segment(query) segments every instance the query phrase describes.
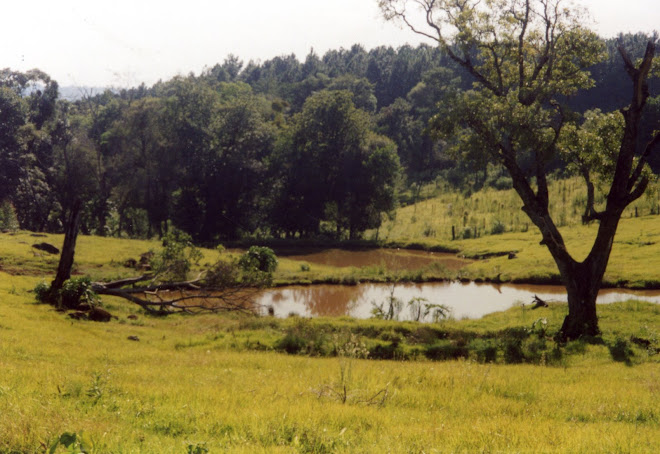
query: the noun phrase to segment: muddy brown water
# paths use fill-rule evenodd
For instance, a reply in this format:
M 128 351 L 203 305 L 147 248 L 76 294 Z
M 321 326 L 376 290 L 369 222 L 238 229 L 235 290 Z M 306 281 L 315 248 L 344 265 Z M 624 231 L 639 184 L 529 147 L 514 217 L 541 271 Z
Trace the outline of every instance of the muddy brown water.
M 266 290 L 257 297 L 256 302 L 264 308 L 273 307 L 276 316 L 285 317 L 292 313 L 304 316 L 352 316 L 358 318 L 369 318 L 375 305 L 386 305 L 392 296 L 404 304 L 398 318 L 404 320 L 412 318 L 407 302 L 419 297 L 430 304 L 440 304 L 449 307 L 451 316 L 457 319 L 466 318 L 478 318 L 493 312 L 505 310 L 515 305 L 525 304 L 531 306 L 534 294 L 546 301 L 567 302 L 564 287 L 557 286 L 446 282 L 411 284 L 365 284 L 351 286 L 331 285 L 293 286 Z M 456 271 L 472 262 L 450 253 L 436 253 L 423 251 L 390 249 L 358 250 L 325 249 L 280 254 L 290 259 L 310 264 L 320 264 L 338 267 L 350 267 L 381 266 L 391 271 L 412 270 L 424 268 L 434 264 Z M 598 303 L 603 304 L 627 300 L 632 298 L 660 303 L 660 291 L 635 291 L 623 289 L 606 289 L 599 292 Z
M 442 304 L 450 308 L 452 316 L 457 319 L 468 318 L 478 318 L 492 312 L 501 311 L 522 303 L 531 306 L 534 294 L 547 301 L 566 302 L 566 295 L 563 287 L 557 286 L 525 285 L 442 282 L 444 283 L 396 284 L 392 293 L 392 284 L 362 284 L 354 286 L 329 285 L 295 286 L 273 289 L 263 292 L 257 299 L 257 303 L 265 307 L 273 306 L 276 316 L 283 317 L 293 313 L 303 316 L 341 316 L 346 315 L 358 318 L 369 318 L 374 305 L 389 301 L 391 295 L 405 303 L 398 319 L 404 320 L 412 318 L 406 303 L 414 298 L 423 298 L 432 304 Z M 627 300 L 631 298 L 660 303 L 660 291 L 636 291 L 621 289 L 606 289 L 599 292 L 598 303 L 603 304 Z
M 457 270 L 469 264 L 470 260 L 459 258 L 455 254 L 410 250 L 388 249 L 359 250 L 353 251 L 337 249 L 326 249 L 302 253 L 298 252 L 288 255 L 282 255 L 290 259 L 313 264 L 319 264 L 337 267 L 357 267 L 380 266 L 392 271 L 415 270 L 423 268 L 433 264 L 437 264 L 445 267 L 450 270 Z

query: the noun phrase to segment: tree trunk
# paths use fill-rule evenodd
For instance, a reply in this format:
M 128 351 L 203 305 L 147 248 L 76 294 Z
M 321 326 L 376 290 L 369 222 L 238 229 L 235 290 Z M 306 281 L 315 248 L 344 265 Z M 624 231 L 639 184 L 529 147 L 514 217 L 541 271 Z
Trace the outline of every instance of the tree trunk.
M 570 275 L 565 280 L 565 284 L 567 292 L 569 313 L 565 318 L 560 331 L 561 338 L 564 340 L 574 340 L 586 335 L 589 336 L 594 336 L 600 333 L 596 309 L 596 300 L 602 281 L 602 275 L 598 276 L 593 274 L 589 268 L 583 264 L 576 265 Z
M 74 203 L 65 228 L 65 236 L 57 272 L 56 276 L 51 285 L 51 290 L 60 290 L 66 280 L 70 278 L 72 268 L 74 260 L 75 247 L 78 233 L 82 202 L 78 198 Z
M 558 257 L 555 258 L 567 291 L 569 313 L 564 320 L 560 333 L 561 340 L 574 340 L 584 336 L 594 336 L 600 334 L 596 308 L 596 299 L 602 283 L 609 259 L 619 220 L 621 215 L 621 211 L 617 211 L 606 216 L 602 220 L 592 249 L 589 255 L 581 264 L 572 260 L 566 261 Z

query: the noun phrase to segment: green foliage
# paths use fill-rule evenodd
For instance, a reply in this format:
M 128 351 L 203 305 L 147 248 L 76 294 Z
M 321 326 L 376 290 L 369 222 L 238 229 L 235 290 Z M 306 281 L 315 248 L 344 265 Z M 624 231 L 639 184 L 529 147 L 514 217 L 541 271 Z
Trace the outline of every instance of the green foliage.
M 33 292 L 34 290 L 36 301 L 45 304 L 50 303 L 50 287 L 45 281 L 41 281 L 34 287 Z
M 163 249 L 156 254 L 152 261 L 152 266 L 159 280 L 166 282 L 181 281 L 186 280 L 191 267 L 198 264 L 202 257 L 200 250 L 193 245 L 191 235 L 172 227 L 163 238 L 162 243 Z
M 491 235 L 496 235 L 504 233 L 506 229 L 504 224 L 498 220 L 497 219 L 491 228 L 491 232 L 490 230 Z
M 187 454 L 205 454 L 210 452 L 206 445 L 206 443 L 200 443 L 196 444 L 189 444 L 187 447 Z
M 7 200 L 3 200 L 0 204 L 0 231 L 14 231 L 18 230 L 19 226 L 18 220 L 15 209 L 11 202 Z
M 483 363 L 496 363 L 498 356 L 498 341 L 491 339 L 484 339 L 478 338 L 470 341 L 468 347 L 475 357 L 478 362 Z
M 311 324 L 307 319 L 297 319 L 293 325 L 287 329 L 284 337 L 275 343 L 276 350 L 284 351 L 290 354 L 304 354 L 314 356 L 329 354 L 332 350 L 332 346 L 330 343 L 330 339 L 327 333 Z
M 74 432 L 64 432 L 52 443 L 48 452 L 52 454 L 59 452 L 58 447 L 62 447 L 66 449 L 65 453 L 74 454 L 92 454 L 97 451 L 94 448 L 94 443 L 81 431 L 79 434 Z
M 255 271 L 259 271 L 267 273 L 272 273 L 277 269 L 278 263 L 276 256 L 273 250 L 267 247 L 251 246 L 241 257 L 239 260 L 239 264 L 243 270 L 248 272 Z
M 468 358 L 469 354 L 469 350 L 468 346 L 457 343 L 447 341 L 443 341 L 429 346 L 425 349 L 424 353 L 427 358 L 434 360 L 438 360 L 442 361 L 447 360 L 455 360 L 461 358 Z
M 395 189 L 400 168 L 395 144 L 391 140 L 370 131 L 370 120 L 368 114 L 355 106 L 350 93 L 343 90 L 337 91 L 323 90 L 313 94 L 305 101 L 302 111 L 293 117 L 291 127 L 283 137 L 274 156 L 273 165 L 280 181 L 281 191 L 277 195 L 271 216 L 271 221 L 275 231 L 290 236 L 297 232 L 302 236 L 322 233 L 322 225 L 327 227 L 327 233 L 340 240 L 345 233 L 351 239 L 357 238 L 368 228 L 377 228 L 381 222 L 381 213 L 391 211 L 395 203 Z
M 101 301 L 98 295 L 93 291 L 90 277 L 85 276 L 70 279 L 64 282 L 62 288 L 58 291 L 54 291 L 51 286 L 42 281 L 35 286 L 34 290 L 36 300 L 41 303 L 54 305 L 61 308 L 68 309 L 77 309 L 80 305 L 84 304 L 90 307 L 99 305 Z
M 91 278 L 84 276 L 86 277 L 72 278 L 66 281 L 65 281 L 59 293 L 61 305 L 63 308 L 74 309 L 82 304 L 86 304 L 90 306 L 95 306 L 99 304 L 100 300 L 97 294 L 92 289 Z

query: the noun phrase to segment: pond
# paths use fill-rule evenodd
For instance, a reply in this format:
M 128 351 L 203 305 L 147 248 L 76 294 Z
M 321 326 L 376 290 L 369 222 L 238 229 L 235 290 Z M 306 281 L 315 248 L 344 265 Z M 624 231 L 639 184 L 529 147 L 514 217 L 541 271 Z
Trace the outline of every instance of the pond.
M 336 267 L 355 267 L 382 266 L 391 271 L 416 270 L 435 264 L 441 265 L 452 271 L 459 270 L 473 261 L 460 258 L 455 254 L 412 250 L 390 249 L 354 250 L 329 249 L 298 252 L 278 254 L 289 259 L 314 264 L 318 264 Z
M 347 315 L 359 318 L 369 318 L 374 305 L 388 302 L 391 295 L 405 303 L 399 319 L 404 320 L 412 318 L 406 303 L 414 298 L 424 298 L 428 303 L 445 305 L 451 309 L 451 316 L 457 319 L 468 318 L 478 318 L 489 313 L 505 310 L 516 304 L 524 303 L 530 306 L 534 295 L 550 302 L 566 302 L 566 295 L 562 286 L 554 286 L 443 282 L 439 283 L 409 284 L 396 284 L 393 289 L 392 284 L 362 284 L 354 286 L 330 285 L 295 286 L 271 289 L 261 294 L 256 302 L 266 307 L 272 306 L 277 317 L 285 317 L 291 313 L 303 316 L 338 316 Z M 607 289 L 600 292 L 598 303 L 603 304 L 626 300 L 631 298 L 660 303 L 660 291 L 635 291 L 623 289 Z

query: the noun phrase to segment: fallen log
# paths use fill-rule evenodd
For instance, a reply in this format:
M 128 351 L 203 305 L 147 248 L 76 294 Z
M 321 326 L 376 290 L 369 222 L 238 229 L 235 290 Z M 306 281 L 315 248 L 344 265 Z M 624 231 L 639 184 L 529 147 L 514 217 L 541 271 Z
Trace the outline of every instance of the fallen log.
M 176 313 L 187 313 L 233 311 L 255 314 L 258 308 L 253 299 L 263 286 L 255 282 L 237 283 L 231 286 L 207 286 L 201 277 L 190 281 L 159 283 L 148 280 L 154 276 L 148 275 L 138 277 L 109 282 L 92 282 L 92 290 L 98 294 L 122 298 L 138 305 L 149 313 L 161 315 Z M 143 282 L 143 285 L 135 285 Z

